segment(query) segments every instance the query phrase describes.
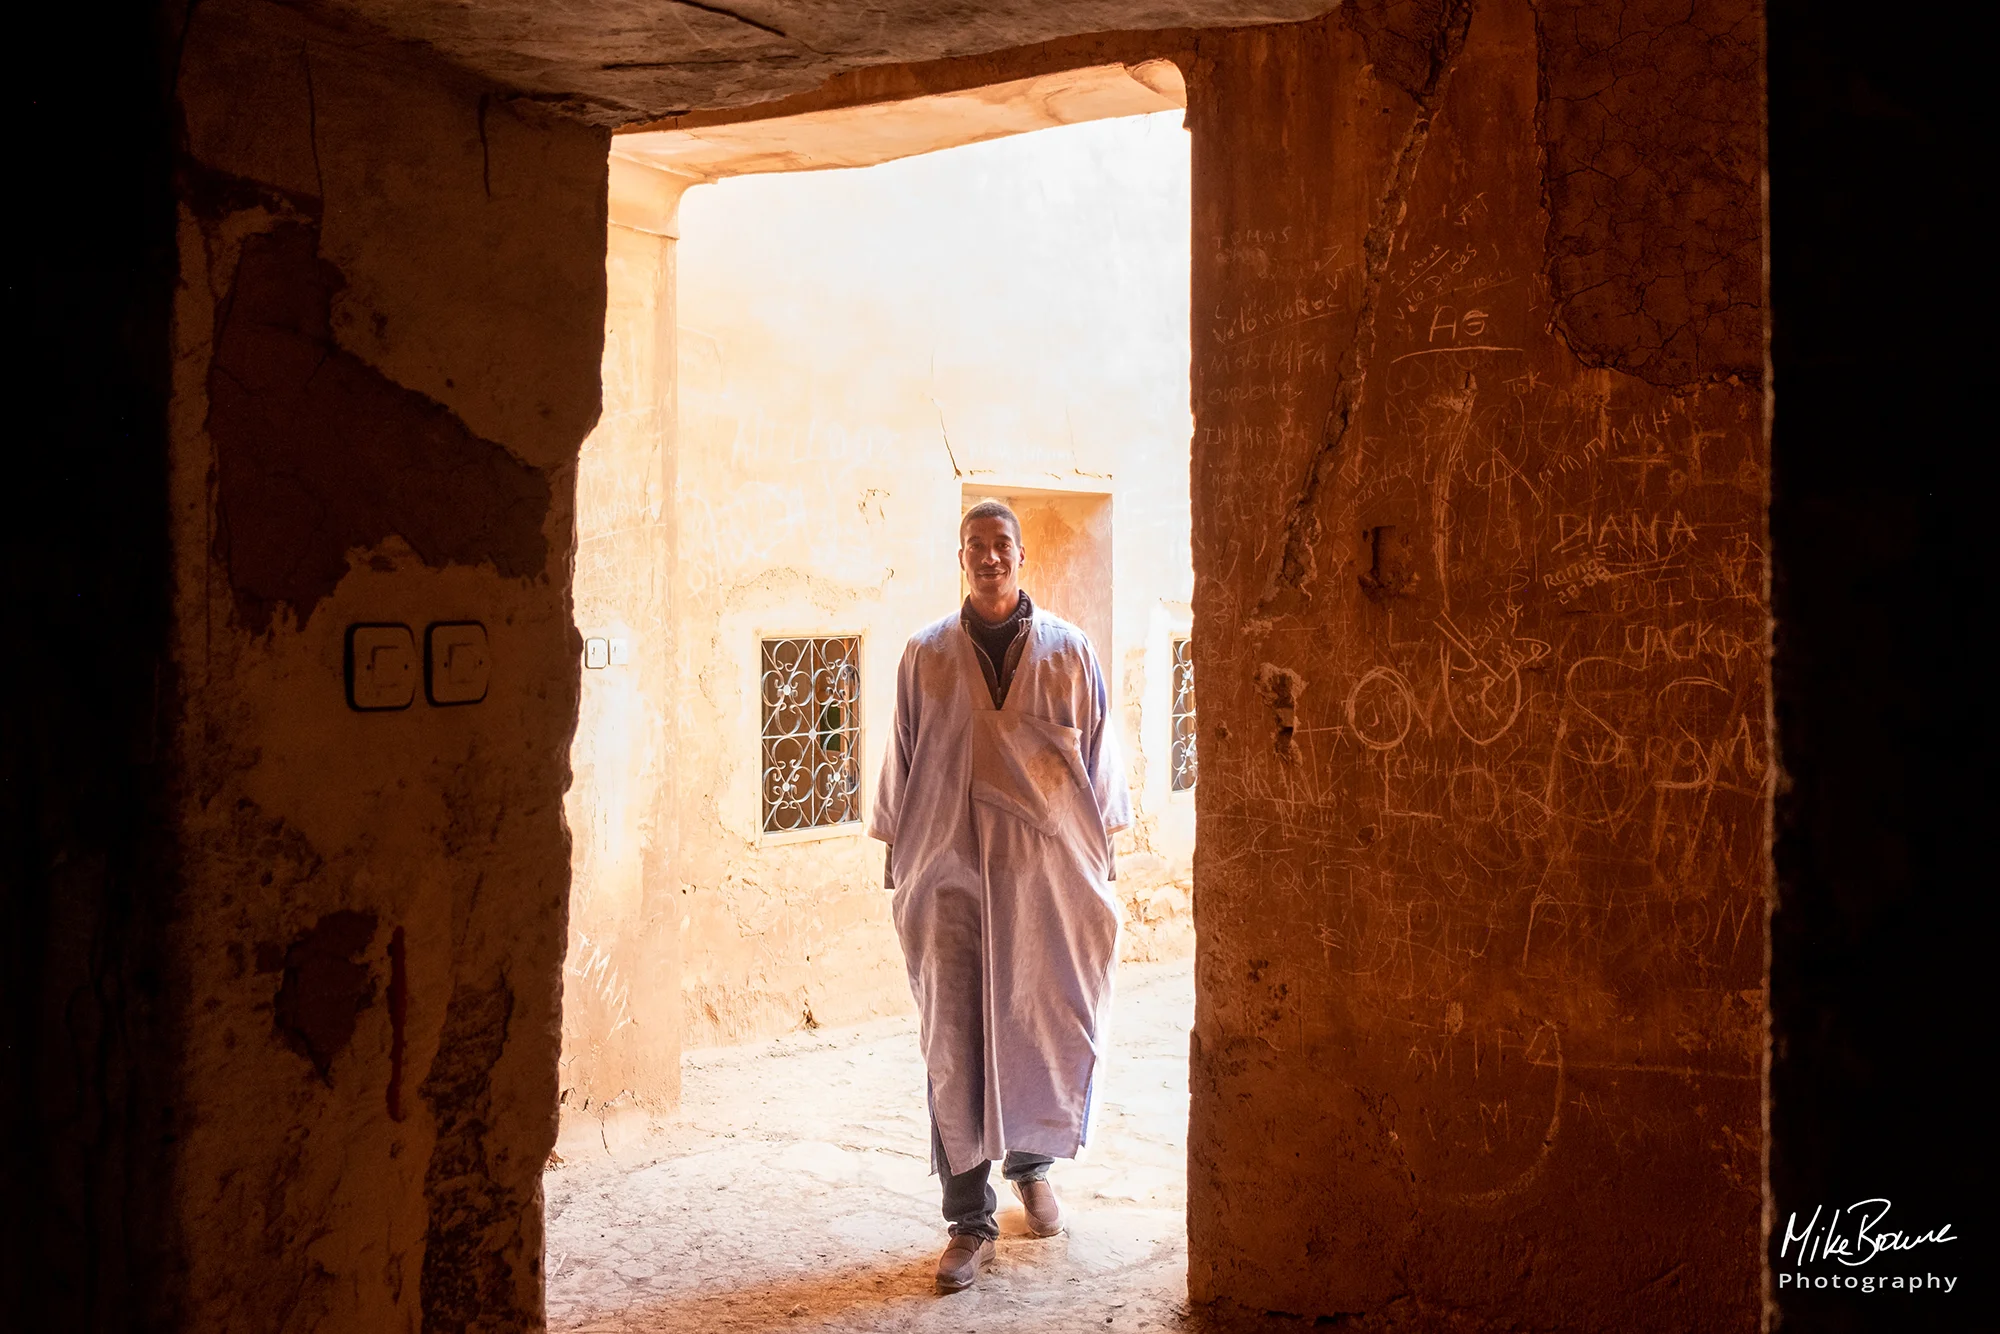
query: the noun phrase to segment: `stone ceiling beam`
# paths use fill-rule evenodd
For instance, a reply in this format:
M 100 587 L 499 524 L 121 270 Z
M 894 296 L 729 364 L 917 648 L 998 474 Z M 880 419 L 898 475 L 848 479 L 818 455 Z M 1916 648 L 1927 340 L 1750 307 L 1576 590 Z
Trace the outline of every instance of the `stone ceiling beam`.
M 1337 7 L 1328 0 L 1077 0 L 1060 6 L 1021 0 L 972 5 L 923 0 L 832 0 L 733 0 L 714 4 L 689 0 L 472 0 L 308 0 L 293 7 L 336 26 L 423 45 L 481 78 L 601 127 L 624 127 L 697 110 L 736 107 L 809 93 L 832 79 L 880 67 L 973 56 L 1094 35 L 1293 22 L 1315 17 Z

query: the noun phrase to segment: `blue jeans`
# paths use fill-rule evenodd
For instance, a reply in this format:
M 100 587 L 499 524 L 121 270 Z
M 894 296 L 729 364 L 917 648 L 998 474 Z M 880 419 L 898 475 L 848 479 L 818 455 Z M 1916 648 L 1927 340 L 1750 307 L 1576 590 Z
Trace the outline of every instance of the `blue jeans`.
M 931 1130 L 933 1163 L 943 1184 L 943 1214 L 952 1235 L 973 1234 L 996 1240 L 998 1232 L 994 1217 L 998 1202 L 990 1180 L 991 1162 L 982 1162 L 963 1173 L 951 1174 L 938 1130 L 933 1119 Z M 1020 1182 L 1046 1179 L 1054 1159 L 1049 1156 L 1009 1150 L 1003 1161 L 1002 1172 L 1006 1180 Z

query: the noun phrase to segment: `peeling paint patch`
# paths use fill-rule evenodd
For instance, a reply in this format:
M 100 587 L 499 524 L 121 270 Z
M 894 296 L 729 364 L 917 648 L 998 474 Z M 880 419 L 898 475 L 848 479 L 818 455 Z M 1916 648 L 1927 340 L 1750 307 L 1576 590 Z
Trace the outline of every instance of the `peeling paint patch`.
M 1370 556 L 1370 567 L 1359 576 L 1359 581 L 1365 593 L 1373 599 L 1380 600 L 1409 593 L 1417 583 L 1419 577 L 1411 558 L 1409 540 L 1395 525 L 1381 525 L 1368 530 L 1366 535 Z
M 1297 759 L 1296 732 L 1298 702 L 1306 689 L 1306 681 L 1298 672 L 1266 662 L 1260 665 L 1256 674 L 1256 683 L 1259 693 L 1272 712 L 1275 727 L 1274 750 L 1281 760 L 1292 762 Z
M 345 283 L 338 269 L 318 257 L 318 226 L 294 220 L 245 241 L 230 290 L 219 306 L 217 351 L 210 371 L 208 428 L 216 453 L 217 544 L 243 623 L 259 633 L 268 629 L 281 603 L 301 625 L 348 571 L 349 552 L 399 536 L 431 567 L 490 564 L 505 576 L 530 579 L 543 573 L 549 556 L 542 528 L 551 501 L 548 479 L 498 443 L 476 436 L 447 407 L 399 385 L 335 343 L 329 318 L 333 296 Z
M 287 1045 L 311 1061 L 320 1078 L 330 1084 L 331 1063 L 353 1038 L 358 1014 L 373 1003 L 376 988 L 369 966 L 355 958 L 371 942 L 378 922 L 372 913 L 342 910 L 324 916 L 285 950 L 281 962 L 282 979 L 274 1006 L 276 1032 Z M 260 964 L 276 962 L 274 946 L 260 946 Z

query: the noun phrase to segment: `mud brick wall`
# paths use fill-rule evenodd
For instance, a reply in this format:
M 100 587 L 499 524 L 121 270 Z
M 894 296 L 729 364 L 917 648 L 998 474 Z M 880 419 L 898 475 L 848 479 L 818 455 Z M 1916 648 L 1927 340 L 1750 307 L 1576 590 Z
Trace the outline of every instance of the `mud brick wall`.
M 1198 37 L 1192 66 L 1195 640 L 1202 697 L 1190 1202 L 1192 1295 L 1267 1309 L 1575 1329 L 1753 1328 L 1757 1320 L 1766 898 L 1771 783 L 1761 321 L 1760 14 L 1752 7 L 1491 3 L 1355 3 L 1318 24 Z
M 180 68 L 179 266 L 170 429 L 182 886 L 169 997 L 187 1018 L 174 1113 L 180 1300 L 185 1327 L 221 1330 L 540 1328 L 542 1296 L 540 1178 L 556 1129 L 556 1063 L 570 844 L 561 809 L 579 666 L 570 612 L 573 464 L 596 415 L 604 306 L 606 136 L 499 93 L 408 47 L 321 30 L 276 7 L 235 0 L 193 12 Z M 350 626 L 407 625 L 419 654 L 435 621 L 482 625 L 490 677 L 479 702 L 440 707 L 422 679 L 405 709 L 353 709 L 343 679 Z

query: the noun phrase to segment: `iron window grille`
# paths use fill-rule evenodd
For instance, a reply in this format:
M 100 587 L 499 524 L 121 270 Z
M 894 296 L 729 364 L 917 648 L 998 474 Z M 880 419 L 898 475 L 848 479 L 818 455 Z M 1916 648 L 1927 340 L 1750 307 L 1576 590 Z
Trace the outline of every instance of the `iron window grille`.
M 1195 701 L 1191 641 L 1185 637 L 1171 640 L 1172 660 L 1172 685 L 1170 767 L 1172 792 L 1194 789 L 1197 776 Z
M 853 637 L 763 639 L 761 654 L 763 831 L 771 833 L 840 825 L 860 820 L 859 741 L 859 638 Z

